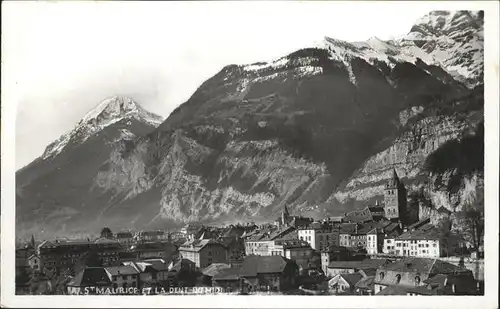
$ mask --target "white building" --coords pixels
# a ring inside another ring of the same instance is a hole
[[[334,245],[339,246],[339,228],[334,226],[330,224],[324,223],[315,222],[311,224],[300,228],[299,227],[298,234],[299,239],[308,242],[311,247],[315,250],[320,250],[328,247]]]

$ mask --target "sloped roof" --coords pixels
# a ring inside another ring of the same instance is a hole
[[[281,256],[246,256],[241,266],[242,275],[247,276],[256,276],[257,274],[270,273],[282,273],[287,265],[288,261],[287,259]]]
[[[438,240],[442,238],[443,237],[443,233],[437,228],[433,225],[429,223],[428,223],[414,230],[410,230],[400,235],[397,239],[402,240]]]
[[[92,286],[97,286],[108,285],[112,283],[104,267],[87,267],[74,277],[67,285],[75,287]]]
[[[212,277],[216,274],[220,272],[220,270],[232,267],[228,264],[224,263],[214,263],[203,269],[202,273],[203,275]]]
[[[346,273],[344,274],[340,274],[341,277],[351,286],[355,286],[355,284],[359,282],[364,277],[359,273],[349,273],[351,274]]]
[[[194,240],[188,241],[182,245],[179,249],[180,250],[189,251],[193,251],[197,252],[204,248],[206,246],[212,244],[214,244],[223,246],[223,244],[213,239],[196,239]]]
[[[186,259],[180,259],[180,260],[176,262],[170,270],[176,271],[178,272],[183,269],[187,269],[191,268],[196,264],[190,260]]]
[[[431,274],[448,273],[452,273],[459,270],[458,266],[442,261],[438,259],[426,258],[407,257],[398,261],[385,265],[381,265],[381,268],[388,270],[392,270],[400,272],[415,272]]]
[[[220,269],[217,273],[213,275],[212,279],[215,280],[239,280],[240,278],[241,269],[237,268],[222,268],[224,269]]]
[[[139,272],[131,266],[129,265],[124,265],[120,266],[115,266],[105,267],[106,271],[112,275],[112,276],[125,275],[129,275],[138,274]]]
[[[328,268],[347,269],[360,269],[375,268],[375,269],[385,264],[390,263],[390,261],[386,259],[364,259],[366,260],[358,261],[334,261],[330,262]]]
[[[115,237],[118,239],[120,239],[133,238],[133,234],[132,233],[127,231],[122,231],[124,232],[118,232]]]
[[[407,288],[406,288],[402,286],[394,285],[390,285],[385,288],[375,295],[406,295],[407,293]]]

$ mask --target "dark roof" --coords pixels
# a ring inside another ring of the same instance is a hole
[[[171,269],[172,270],[174,270],[178,272],[182,269],[188,269],[192,268],[195,263],[190,260],[186,259],[181,259],[175,263]]]
[[[400,235],[397,239],[402,240],[438,240],[442,238],[444,236],[442,231],[437,228],[433,225],[429,223],[428,223],[414,230],[410,230]]]
[[[282,273],[289,262],[289,260],[281,256],[246,256],[241,266],[242,275],[247,276],[255,276],[261,273]]]
[[[428,284],[430,285],[425,285],[407,289],[407,292],[412,293],[423,295],[437,295],[439,294],[440,286],[437,284]]]
[[[385,288],[375,295],[406,295],[407,293],[407,288],[406,288],[402,286],[394,285],[390,285]]]
[[[116,232],[115,238],[120,239],[129,238],[133,238],[133,234],[130,232],[118,232],[117,234]]]
[[[127,265],[123,265],[121,266],[113,266],[104,268],[113,276],[124,275],[129,275],[138,274],[138,271],[131,266]]]
[[[437,259],[425,258],[407,257],[397,261],[389,264],[381,265],[381,268],[387,270],[393,270],[401,272],[417,272],[431,274],[440,274],[451,273],[455,272],[459,270],[458,266]]]
[[[354,287],[356,283],[357,283],[364,277],[359,273],[345,273],[340,275],[350,286]]]
[[[223,234],[223,237],[235,237],[233,236],[241,237],[245,231],[246,230],[242,227],[238,227],[232,226]]]
[[[376,268],[372,267],[374,268],[364,268],[359,270],[359,273],[363,275],[363,277],[366,277],[375,276],[376,272]]]
[[[240,278],[240,270],[242,269],[236,268],[223,268],[225,269],[220,269],[212,278],[212,280],[239,280]]]
[[[364,259],[366,260],[358,261],[334,261],[330,262],[328,268],[353,269],[360,269],[375,268],[375,269],[385,264],[390,263],[389,260],[385,259]]]
[[[232,267],[228,264],[222,263],[214,263],[203,269],[202,273],[203,275],[212,277],[223,269],[229,268]]]
[[[78,287],[87,286],[95,286],[110,285],[111,281],[106,271],[103,267],[87,267],[78,274],[68,283],[68,286]]]

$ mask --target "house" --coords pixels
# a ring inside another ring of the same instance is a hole
[[[121,288],[125,289],[130,288],[139,288],[139,271],[130,265],[123,265],[119,266],[115,266],[105,267],[105,269],[111,279],[112,283],[112,288],[114,289]]]
[[[353,294],[355,291],[355,285],[363,278],[362,274],[358,273],[343,273],[335,276],[328,281],[328,286],[330,291],[331,291],[335,294]]]
[[[168,266],[161,260],[154,260],[152,261],[139,261],[125,262],[124,265],[133,268],[138,275],[138,287],[141,289],[146,287],[161,286],[166,286],[169,279],[168,276]]]
[[[282,226],[278,228],[264,228],[257,232],[253,233],[245,238],[245,255],[259,255],[266,256],[273,255],[275,244],[275,240],[288,237],[291,235],[293,236],[289,238],[294,238],[294,232],[297,230],[291,226]]]
[[[429,223],[416,229],[407,231],[395,239],[395,254],[399,256],[410,256],[426,258],[436,258],[446,256],[451,252],[454,252],[459,246],[458,238],[449,237],[453,235],[445,235],[442,230]]]
[[[348,252],[349,252],[346,247],[336,246],[329,246],[331,247],[324,248],[321,252],[321,268],[325,274],[327,273],[328,265],[329,265],[331,261],[344,261],[349,259],[348,256]]]
[[[298,237],[302,240],[307,241],[314,250],[321,250],[324,248],[334,245],[339,245],[339,226],[327,223],[314,222],[310,224],[305,226],[301,226],[298,230]]]
[[[112,288],[111,280],[104,267],[86,267],[72,279],[67,285],[67,293],[70,295],[76,295],[99,294],[100,289],[104,290]]]
[[[391,288],[382,294],[383,295],[390,293],[393,295],[406,295],[408,291],[416,287],[424,285],[425,281],[439,274],[452,274],[463,271],[456,266],[446,262],[437,259],[425,258],[407,257],[398,261],[381,265],[377,270],[374,282],[374,291],[377,295],[387,288]],[[393,294],[395,293],[403,293],[401,294]]]
[[[213,283],[212,280],[215,275],[219,273],[222,269],[226,269],[231,268],[231,265],[226,263],[214,263],[202,270],[202,282],[203,284],[212,286]]]
[[[308,242],[303,240],[282,238],[275,240],[274,248],[271,255],[278,255],[286,258],[295,261],[298,267],[305,270],[315,268],[316,265],[312,265],[312,259],[314,250],[311,247]]]
[[[378,205],[378,201],[377,200],[376,205],[372,206],[367,206],[363,209],[349,212],[344,215],[343,222],[354,223],[362,223],[369,222],[378,221],[384,218],[385,213],[383,207]]]
[[[195,263],[196,267],[200,268],[204,268],[208,266],[213,263],[227,263],[226,249],[223,244],[215,240],[211,239],[203,239],[201,240],[194,240],[188,241],[182,245],[179,249],[179,251],[181,258],[190,260]]]
[[[196,283],[197,277],[196,267],[195,263],[190,260],[186,259],[179,259],[179,260],[171,262],[168,267],[169,274],[168,275],[168,282],[169,286],[175,286],[173,287],[182,286],[191,286]]]
[[[242,270],[239,268],[222,268],[215,273],[212,278],[212,287],[221,287],[225,289],[225,291],[230,292],[241,290],[243,285],[242,283],[243,279],[240,274]]]
[[[35,253],[28,257],[28,262],[31,269],[40,271],[42,268],[41,262],[40,261],[40,257]]]
[[[240,277],[244,278],[246,288],[251,291],[282,291],[295,288],[297,284],[296,278],[297,279],[299,270],[297,264],[293,261],[280,256],[274,255],[276,256],[247,256],[242,265],[239,273]]]
[[[419,286],[406,291],[406,295],[410,296],[427,295],[479,295],[478,286],[478,282],[470,271],[463,270],[450,274],[438,274],[424,281],[424,285]]]

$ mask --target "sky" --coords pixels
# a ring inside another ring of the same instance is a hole
[[[74,127],[80,118],[105,98],[115,95],[129,96],[149,111],[167,117],[173,109],[187,100],[200,84],[229,64],[244,64],[275,59],[301,48],[311,46],[325,36],[350,41],[363,41],[375,36],[384,40],[404,35],[416,20],[430,11],[433,7],[411,3],[385,3],[303,2],[118,2],[16,2],[2,3],[2,66],[11,82],[8,104],[16,105],[16,169],[22,167],[41,155],[48,144]]]

